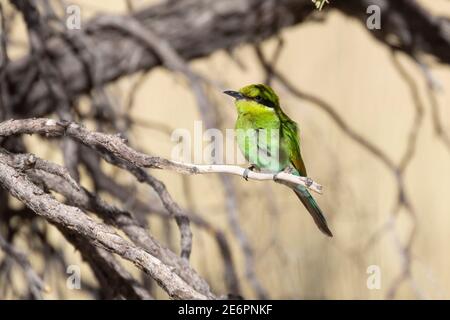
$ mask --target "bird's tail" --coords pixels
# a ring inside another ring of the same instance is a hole
[[[333,237],[333,235],[329,228],[325,217],[321,210],[314,199],[309,192],[304,186],[298,186],[293,190],[311,215],[319,229],[325,234],[330,237]]]

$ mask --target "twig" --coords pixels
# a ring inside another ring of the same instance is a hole
[[[151,186],[158,195],[164,207],[175,220],[179,228],[181,237],[181,252],[180,256],[185,259],[188,260],[190,256],[192,248],[192,232],[189,223],[189,219],[186,213],[173,199],[162,182],[149,174],[141,168],[135,167],[130,167],[120,162],[111,162],[116,165],[131,172],[140,182],[146,183]]]
[[[243,43],[254,43],[275,35],[284,27],[302,23],[314,13],[310,0],[291,0],[277,1],[275,8],[261,4],[267,1],[255,0],[188,0],[184,1],[173,1],[139,10],[133,14],[133,18],[165,40],[172,44],[175,49],[186,61],[196,58],[206,56],[220,49],[233,48]],[[372,0],[373,4],[379,4],[382,9],[382,15],[385,19],[381,30],[367,33],[389,46],[392,38],[400,38],[402,50],[411,55],[411,41],[413,34],[416,53],[429,52],[444,62],[450,62],[450,39],[446,30],[450,23],[444,19],[433,15],[416,1],[394,0]],[[119,32],[113,32],[95,23],[104,18],[100,16],[86,22],[86,34],[96,46],[99,61],[103,61],[96,71],[101,85],[138,71],[151,69],[161,64],[161,60],[154,54],[148,54],[148,49],[140,42]],[[64,82],[74,98],[91,91],[93,86],[78,58],[63,46],[56,46],[51,49],[57,65],[64,69]],[[12,110],[23,117],[43,116],[58,108],[43,84],[43,79],[37,79],[26,93],[25,97],[20,97],[21,102],[13,104]],[[12,100],[16,101],[24,85],[25,74],[32,74],[37,67],[32,62],[32,57],[28,56],[22,60],[11,63],[8,70],[12,90],[15,94]],[[356,18],[365,25],[367,18],[366,9],[369,1],[336,1],[332,7]],[[200,16],[210,18],[202,20]],[[124,44],[117,47],[117,43]]]
[[[7,118],[11,112],[10,99],[10,94],[8,88],[7,66],[10,62],[7,45],[8,39],[8,32],[7,27],[6,18],[4,14],[4,9],[2,4],[0,4],[0,17],[1,21],[0,48],[1,59],[0,70],[0,120],[3,120]]]
[[[398,236],[394,233],[396,229],[392,228],[394,240],[396,246],[402,259],[402,268],[401,272],[388,291],[387,298],[394,298],[400,284],[407,279],[412,285],[418,297],[423,298],[424,296],[416,282],[411,272],[412,264],[412,255],[411,253],[413,244],[417,231],[417,215],[411,200],[407,195],[404,181],[404,177],[406,170],[412,161],[417,148],[418,135],[423,123],[424,108],[419,93],[419,88],[414,80],[403,67],[399,61],[395,51],[392,51],[393,64],[404,81],[408,85],[414,105],[414,116],[409,135],[406,149],[401,159],[396,172],[398,193],[395,209],[392,213],[395,217],[403,206],[409,214],[410,219],[412,223],[412,229],[406,244],[402,244],[397,240]]]
[[[81,254],[83,258],[90,266],[100,284],[102,290],[108,299],[123,298],[127,299],[152,300],[153,298],[146,289],[139,284],[132,276],[116,259],[111,253],[103,249],[94,246],[85,238],[81,237],[75,233],[72,233],[65,229],[59,228],[62,233],[65,237]]]
[[[224,189],[226,196],[225,200],[227,208],[229,225],[241,248],[245,261],[245,274],[257,296],[258,299],[268,299],[268,294],[260,282],[256,275],[255,268],[255,264],[253,250],[247,237],[243,231],[239,222],[237,202],[237,196],[232,182],[227,175],[221,175],[221,179],[225,189]]]
[[[23,270],[27,279],[28,286],[30,291],[32,295],[35,299],[42,299],[42,291],[48,291],[49,289],[45,284],[41,278],[33,269],[26,255],[18,249],[4,239],[0,233],[0,247],[3,251],[17,262]]]
[[[80,209],[62,204],[57,201],[50,195],[45,193],[28,179],[13,168],[1,161],[0,162],[0,184],[14,196],[30,208],[37,214],[45,218],[50,222],[76,232],[80,235],[87,238],[96,246],[102,247],[132,262],[155,279],[160,285],[172,298],[181,299],[207,299],[208,297],[197,292],[169,268],[158,259],[127,241],[122,238],[111,228],[98,223],[83,213]]]
[[[20,170],[27,170],[32,169],[41,170],[58,176],[63,179],[67,182],[73,187],[79,190],[79,186],[76,181],[72,178],[65,167],[60,166],[53,163],[39,158],[32,154],[19,154],[11,155],[7,150],[0,148],[0,152],[7,154],[12,161],[8,164]]]
[[[269,71],[279,82],[282,85],[293,95],[299,99],[309,101],[318,107],[327,114],[340,129],[354,141],[363,147],[393,171],[396,167],[394,161],[387,156],[381,149],[357,132],[346,122],[332,106],[323,100],[308,93],[304,92],[297,88],[284,76],[270,65],[265,59],[260,50],[257,50],[257,54],[263,67]]]
[[[407,194],[404,182],[404,175],[406,170],[414,156],[416,150],[418,134],[423,122],[423,118],[424,108],[421,102],[417,87],[414,81],[398,62],[395,55],[395,51],[392,51],[393,63],[400,75],[409,87],[414,104],[414,119],[410,130],[406,148],[398,165],[379,148],[367,139],[352,129],[333,107],[319,98],[301,91],[288,81],[283,75],[273,68],[271,64],[267,62],[261,49],[256,47],[256,53],[266,73],[271,75],[277,80],[292,94],[300,99],[310,101],[326,113],[340,129],[352,139],[383,163],[394,177],[396,182],[398,191],[395,208],[392,214],[396,216],[400,209],[404,207],[408,212],[413,224],[413,228],[410,234],[407,244],[398,246],[400,256],[403,260],[401,273],[388,292],[388,297],[394,297],[398,287],[404,280],[408,280],[413,284],[416,289],[417,296],[422,297],[423,295],[420,291],[413,278],[410,271],[411,267],[411,249],[413,241],[415,237],[417,225],[415,210]],[[376,232],[376,236],[372,236],[368,243],[373,244],[383,231],[394,229],[382,228],[383,230]]]
[[[39,134],[54,137],[68,136],[85,145],[95,150],[108,161],[111,156],[133,166],[139,167],[172,170],[184,174],[199,174],[224,173],[242,176],[246,169],[238,166],[222,165],[204,165],[186,164],[140,153],[127,146],[120,136],[96,132],[92,132],[81,126],[73,122],[61,122],[51,119],[39,118],[41,119],[32,119],[10,120],[0,123],[0,136],[4,137],[19,134]],[[277,174],[254,172],[249,171],[248,179],[260,181],[269,180],[274,180],[279,183],[291,186],[302,185],[318,193],[322,193],[322,186],[309,178],[296,176],[285,172],[281,172]],[[109,154],[104,154],[106,150]]]
[[[128,237],[137,245],[143,248],[160,260],[172,268],[172,270],[196,290],[206,295],[211,296],[208,284],[192,269],[186,261],[180,259],[169,250],[157,242],[130,213],[110,205],[96,195],[89,192],[72,181],[68,181],[65,177],[58,174],[65,169],[55,164],[51,166],[60,168],[57,170],[49,170],[45,167],[37,165],[33,167],[29,166],[27,161],[23,161],[23,159],[33,158],[35,163],[39,163],[44,161],[30,154],[17,154],[1,153],[3,149],[0,149],[0,159],[6,162],[7,164],[27,173],[32,180],[38,182],[39,185],[44,185],[47,189],[56,191],[65,197],[70,204],[95,213],[105,220],[109,224],[113,225],[123,230]]]
[[[161,59],[165,66],[173,71],[182,73],[188,79],[197,101],[199,110],[208,128],[216,127],[217,121],[217,115],[214,111],[204,90],[202,78],[192,70],[178,53],[172,47],[169,43],[141,25],[137,20],[125,21],[117,21],[117,19],[111,19],[106,25],[112,26],[128,33],[144,43],[149,50],[156,52],[157,56]],[[220,178],[226,193],[227,210],[230,224],[233,232],[236,236],[245,256],[246,275],[255,291],[260,299],[266,299],[267,295],[264,289],[255,275],[252,249],[245,234],[241,229],[238,219],[238,215],[236,201],[236,196],[233,189],[231,180],[227,176],[221,175]],[[212,167],[203,167],[203,170],[209,171],[202,171],[197,167],[200,173],[212,171]],[[216,169],[221,170],[217,166]],[[274,179],[274,174],[271,178]]]
[[[118,29],[119,30],[126,33],[140,41],[150,52],[154,52],[167,68],[173,71],[178,72],[186,76],[196,97],[201,114],[206,117],[205,122],[208,124],[214,124],[216,120],[215,116],[211,109],[210,105],[203,87],[203,78],[194,72],[190,68],[166,40],[156,35],[153,31],[148,28],[145,28],[137,19],[133,19],[122,17],[116,17],[112,18],[104,17],[97,22],[99,26]]]
[[[184,212],[192,223],[203,229],[215,238],[223,258],[226,271],[226,282],[229,283],[229,291],[236,295],[240,292],[234,264],[232,259],[230,246],[224,233],[214,225],[210,223],[198,214],[190,210]],[[145,242],[142,237],[133,238],[132,234],[127,234],[134,242],[149,250],[156,248],[159,250],[151,251],[165,263],[175,267],[175,272],[180,271],[179,275],[198,290],[202,293],[204,289],[209,291],[209,285],[197,275],[195,271],[190,268],[184,260],[180,260],[177,256],[167,249],[159,249],[159,245],[152,244],[154,240],[151,236],[149,241],[150,245],[146,246]],[[95,182],[97,191],[105,191],[125,203],[132,197],[132,191],[126,186],[121,185],[107,176],[100,170],[99,165],[95,160],[95,154],[87,152],[82,152],[82,159]],[[168,211],[162,206],[155,205],[153,200],[144,202],[136,199],[132,205],[130,210],[134,212],[138,211],[142,213],[155,213],[165,219],[172,218]],[[124,223],[122,228],[127,233],[126,227],[130,227],[134,224]],[[161,258],[157,253],[162,250]],[[60,189],[62,184],[56,183]],[[180,267],[176,267],[178,263],[182,263]],[[115,213],[114,217],[120,216]],[[89,151],[86,147],[85,151]],[[141,239],[140,243],[137,239]]]

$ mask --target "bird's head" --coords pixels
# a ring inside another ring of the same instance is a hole
[[[279,98],[271,87],[263,84],[252,84],[254,85],[249,85],[242,88],[238,91],[224,91],[224,93],[235,98],[238,105],[240,101],[241,102],[249,102],[253,105],[260,105],[268,108],[275,109],[279,108]]]

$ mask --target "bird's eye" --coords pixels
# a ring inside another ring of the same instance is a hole
[[[258,96],[255,98],[256,101],[261,102],[263,100],[262,97]]]

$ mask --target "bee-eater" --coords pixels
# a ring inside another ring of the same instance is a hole
[[[224,93],[234,98],[238,116],[235,127],[238,145],[244,156],[251,165],[249,169],[257,169],[272,172],[288,171],[296,175],[307,177],[306,169],[300,151],[300,142],[297,124],[286,115],[280,107],[279,98],[271,87],[261,84],[245,86],[238,91],[225,91]],[[328,236],[333,237],[323,213],[305,186],[298,185],[293,190],[311,215],[319,229]],[[245,173],[243,178],[247,178]]]

